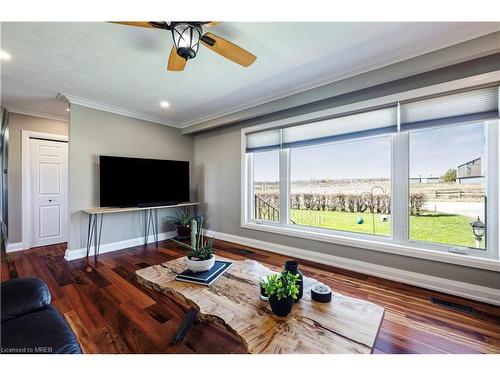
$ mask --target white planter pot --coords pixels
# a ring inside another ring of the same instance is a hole
[[[210,259],[202,261],[186,259],[186,264],[187,268],[193,272],[201,272],[210,270],[214,265],[215,263],[215,256],[213,256]]]

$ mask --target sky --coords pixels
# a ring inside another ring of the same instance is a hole
[[[296,148],[291,150],[291,181],[328,178],[335,179],[366,178],[390,178],[390,136],[381,137],[305,148]],[[480,157],[484,151],[484,124],[453,126],[410,133],[410,177],[416,177],[441,176],[448,169]],[[278,152],[259,152],[254,154],[254,181],[278,181]]]
[[[453,168],[482,156],[485,149],[484,125],[481,123],[472,125],[453,126],[427,131],[415,132],[410,135],[410,173],[412,177],[422,176],[427,177],[432,174],[434,176],[441,176],[448,168]]]

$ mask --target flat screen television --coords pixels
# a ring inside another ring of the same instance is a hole
[[[109,156],[100,155],[99,159],[100,165],[100,207],[138,207],[168,205],[189,201],[190,190],[189,181],[189,161],[164,160]]]

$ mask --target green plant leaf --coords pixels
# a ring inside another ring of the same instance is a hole
[[[294,275],[287,271],[279,274],[273,274],[269,275],[259,283],[265,289],[266,293],[269,297],[274,295],[279,301],[283,298],[291,297],[295,299],[298,297],[299,290],[296,284],[301,275]]]

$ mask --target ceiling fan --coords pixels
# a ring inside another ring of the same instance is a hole
[[[113,23],[138,27],[163,29],[171,31],[174,43],[169,56],[167,68],[170,71],[183,71],[188,60],[195,58],[198,51],[200,41],[204,45],[216,53],[242,66],[247,67],[251,65],[256,59],[254,55],[242,48],[216,35],[209,32],[203,34],[203,27],[211,27],[216,26],[220,22],[188,22],[184,21],[180,22],[165,22],[144,21],[140,22],[111,22]]]

